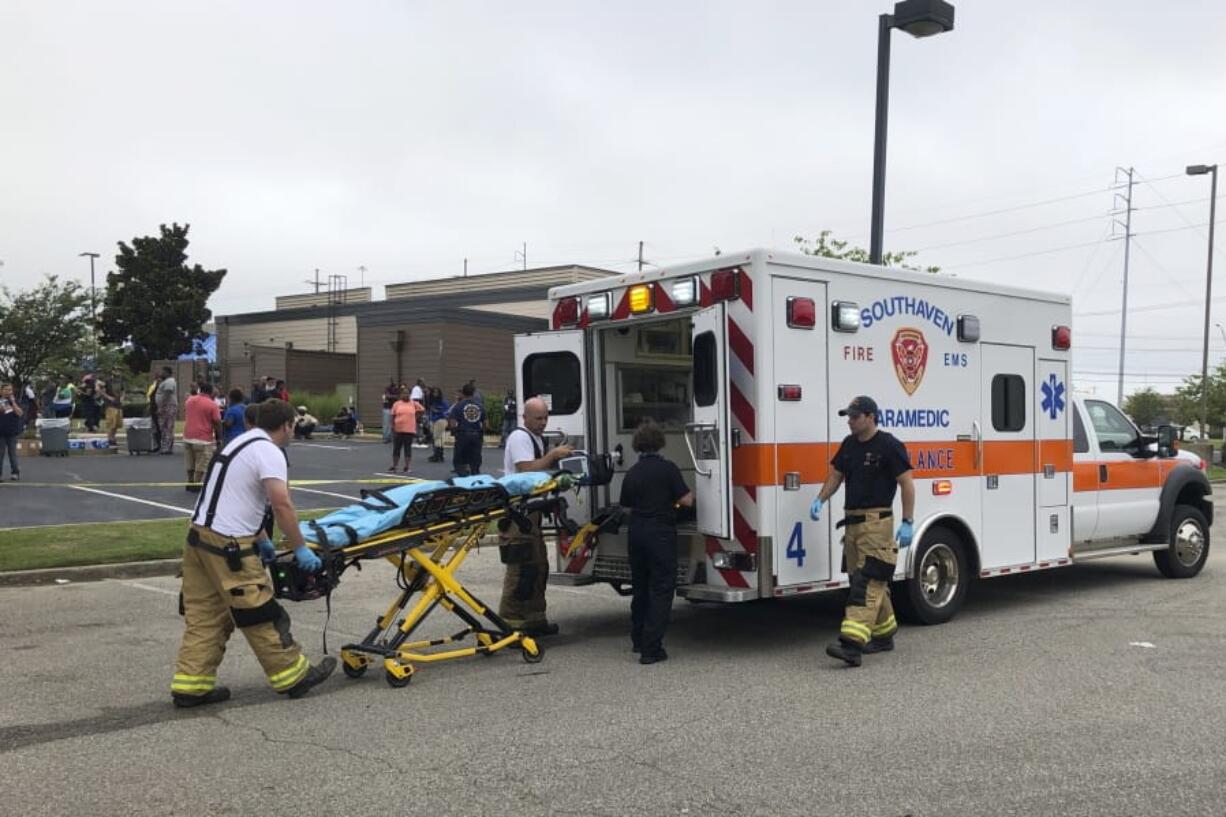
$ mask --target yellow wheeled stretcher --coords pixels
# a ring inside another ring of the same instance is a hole
[[[325,518],[303,524],[304,533],[311,530],[308,542],[321,558],[324,566],[316,573],[301,572],[289,554],[282,554],[271,566],[277,595],[294,601],[329,596],[345,569],[366,559],[385,558],[395,565],[399,594],[361,642],[345,644],[340,653],[344,673],[353,679],[362,676],[372,664],[381,659],[387,684],[404,688],[411,680],[417,664],[439,662],[480,654],[488,656],[508,647],[518,647],[525,662],[536,663],[543,659],[543,648],[535,640],[512,628],[489,606],[464,587],[456,575],[469,554],[494,523],[528,525],[528,514],[543,514],[553,525],[574,528],[566,519],[564,494],[574,483],[569,473],[536,474],[530,485],[482,477],[454,480],[454,484],[426,484],[403,506],[397,504],[394,491],[362,491],[364,501],[355,507],[390,515],[396,521],[392,528],[363,539],[353,526]],[[458,618],[465,627],[452,635],[435,639],[410,639],[430,614],[440,606]],[[333,545],[339,527],[347,541]],[[472,644],[455,647],[471,638]]]

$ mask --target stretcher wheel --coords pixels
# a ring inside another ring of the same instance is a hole
[[[531,664],[536,664],[541,662],[544,657],[544,647],[538,642],[536,642],[536,654],[531,653],[527,648],[521,648],[521,654],[525,662]]]
[[[363,676],[367,670],[367,665],[362,665],[358,667],[354,667],[346,662],[342,661],[342,668],[344,673],[347,677],[355,679]]]
[[[388,671],[385,671],[385,680],[390,687],[397,688],[403,688],[409,685],[412,679],[412,674],[401,678]]]

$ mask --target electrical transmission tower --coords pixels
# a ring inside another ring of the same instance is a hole
[[[1134,168],[1130,167],[1126,169],[1117,166],[1111,190],[1124,192],[1114,192],[1112,215],[1112,229],[1113,237],[1117,226],[1124,228],[1123,239],[1125,243],[1124,256],[1123,281],[1117,398],[1117,406],[1122,406],[1125,363],[1129,265],[1131,238],[1132,195],[1134,180]],[[1125,217],[1122,224],[1118,218],[1121,214]]]

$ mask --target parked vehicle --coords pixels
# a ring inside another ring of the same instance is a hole
[[[846,588],[836,518],[812,522],[807,511],[847,430],[836,411],[860,393],[876,398],[880,426],[901,439],[910,451],[916,484],[915,545],[899,554],[894,599],[916,621],[945,622],[960,609],[972,579],[1051,569],[1106,556],[1151,551],[1164,576],[1196,576],[1207,558],[1214,505],[1206,474],[1177,455],[1173,426],[1147,437],[1115,406],[1104,400],[1074,398],[1070,386],[1072,308],[1069,296],[826,259],[757,250],[678,267],[558,287],[549,292],[553,329],[516,338],[517,394],[544,397],[552,408],[547,430],[580,448],[611,453],[616,465],[611,483],[582,489],[568,512],[578,523],[599,515],[615,502],[632,459],[630,441],[639,420],[650,415],[666,430],[665,456],[679,463],[696,496],[696,520],[679,535],[679,593],[689,599],[734,602]],[[625,535],[605,532],[573,549],[564,537],[557,554],[557,578],[575,583],[630,581]]]

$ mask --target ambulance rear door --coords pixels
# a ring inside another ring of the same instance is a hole
[[[730,514],[731,486],[729,395],[725,305],[720,303],[695,313],[692,320],[693,378],[692,410],[693,420],[685,426],[686,441],[695,471],[695,500],[697,529],[703,534],[719,538],[729,538],[731,534]]]
[[[587,341],[584,330],[564,330],[517,335],[514,340],[517,399],[520,412],[527,399],[535,396],[543,399],[551,410],[544,434],[547,446],[564,442],[579,450],[588,450],[592,444],[587,418],[590,400],[590,391],[586,353]],[[579,525],[591,520],[595,489],[585,487],[574,494],[566,494],[568,517]],[[592,562],[581,551],[566,557],[562,549],[567,543],[560,542],[557,557],[557,571],[564,573],[591,573]],[[517,425],[522,424],[522,417],[517,417]]]

